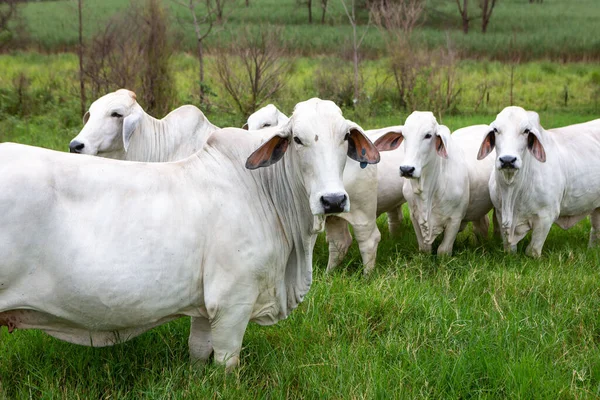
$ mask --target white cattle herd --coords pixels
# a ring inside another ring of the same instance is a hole
[[[312,283],[312,254],[317,234],[325,228],[329,249],[328,272],[341,263],[352,241],[348,224],[352,224],[367,275],[374,267],[380,235],[376,222],[377,215],[387,212],[390,233],[399,233],[402,203],[407,202],[420,251],[431,252],[434,239],[443,232],[437,255],[451,255],[457,233],[470,221],[477,236],[488,236],[488,212],[495,210],[494,228],[501,234],[506,251],[515,251],[517,243],[532,229],[532,238],[526,253],[538,258],[553,222],[566,229],[591,214],[590,247],[600,241],[600,120],[547,131],[541,127],[538,114],[518,107],[506,107],[491,124],[466,127],[452,133],[429,112],[413,112],[402,125],[366,130],[346,119],[334,103],[314,98],[297,104],[290,119],[271,104],[251,115],[243,129],[215,127],[194,105],[181,106],[159,121],[145,113],[131,91],[122,89],[96,100],[84,117],[84,128],[70,143],[71,154],[11,143],[0,144],[0,301],[0,325],[13,329],[40,329],[57,338],[82,345],[107,346],[125,341],[177,317],[191,316],[189,347],[191,361],[213,359],[229,369],[236,367],[247,323],[272,324],[286,317],[303,299]]]

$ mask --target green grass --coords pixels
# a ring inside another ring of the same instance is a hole
[[[600,398],[600,250],[586,248],[590,225],[586,220],[569,231],[552,228],[540,261],[525,257],[526,238],[515,255],[503,254],[499,240],[490,238],[477,245],[468,231],[458,236],[453,257],[444,259],[418,253],[414,233],[406,217],[400,237],[389,237],[383,215],[378,222],[382,235],[375,269],[370,279],[363,278],[358,249],[354,243],[342,266],[332,274],[325,274],[327,247],[322,234],[315,247],[314,283],[305,301],[286,320],[270,327],[248,326],[239,370],[229,376],[212,364],[198,368],[189,367],[187,347],[188,319],[182,319],[157,328],[127,343],[109,348],[95,349],[63,343],[37,331],[0,331],[0,398],[447,398]],[[25,53],[0,58],[0,142],[7,140],[64,150],[81,127],[76,86],[76,58],[71,54],[45,55]],[[522,106],[539,110],[545,127],[560,126],[597,118],[599,110],[593,105],[596,65],[538,62],[518,66],[515,93]],[[477,123],[489,123],[507,100],[505,65],[470,61],[459,65],[464,82],[461,113],[444,116],[443,122],[453,129]],[[302,58],[295,61],[295,69],[277,103],[289,114],[294,103],[316,93],[313,72],[328,60]],[[367,128],[402,123],[407,113],[383,102],[344,112]],[[178,102],[194,101],[190,82],[194,81],[196,62],[191,56],[179,55],[176,60]],[[208,117],[219,126],[239,125],[243,117],[229,111],[215,82],[217,96]],[[483,78],[496,82],[488,105],[474,111],[475,89]],[[371,92],[386,60],[366,62],[364,72],[367,91]],[[575,94],[567,107],[560,103],[560,82],[568,82]],[[15,90],[21,72],[28,79],[20,103]]]
[[[55,397],[78,398],[290,398],[410,398],[421,397],[448,398],[482,397],[487,398],[595,398],[600,395],[600,338],[598,250],[588,250],[585,245],[589,226],[586,222],[567,232],[552,229],[541,261],[531,260],[522,254],[504,255],[498,242],[489,238],[482,246],[474,245],[466,233],[459,235],[454,256],[444,260],[418,253],[411,227],[406,223],[400,238],[389,238],[381,219],[380,225],[383,235],[375,271],[369,279],[362,278],[358,252],[354,245],[343,266],[332,274],[325,275],[326,247],[322,236],[316,245],[314,284],[305,301],[288,319],[268,328],[250,324],[245,337],[240,369],[228,376],[214,364],[196,369],[189,367],[187,349],[188,319],[182,319],[161,327],[127,343],[110,348],[95,349],[66,344],[36,331],[17,331],[10,335],[3,328],[0,341],[0,391],[6,398]]]
[[[490,57],[496,59],[508,59],[511,47],[510,42],[514,38],[514,47],[521,55],[522,60],[546,58],[580,60],[600,58],[600,8],[595,0],[547,0],[542,4],[530,4],[525,0],[505,0],[497,3],[486,35],[480,34],[479,19],[472,21],[472,32],[467,35],[462,34],[459,14],[453,1],[428,1],[428,17],[423,25],[416,29],[414,38],[421,46],[429,48],[445,47],[448,36],[458,52],[468,57]],[[249,8],[244,7],[239,0],[230,10],[226,25],[207,38],[207,45],[214,50],[225,47],[234,38],[240,35],[245,25],[259,27],[267,23],[283,27],[283,37],[289,41],[292,51],[304,54],[340,54],[347,51],[351,38],[351,30],[339,2],[331,0],[325,26],[320,24],[320,7],[316,3],[313,12],[316,21],[312,24],[307,24],[307,7],[298,5],[295,0],[252,0]],[[52,51],[73,48],[77,41],[76,4],[69,1],[29,2],[23,11],[34,48]],[[85,4],[85,31],[87,38],[104,27],[112,14],[123,12],[128,3],[122,0],[87,0]],[[165,0],[172,11],[174,32],[182,38],[177,40],[186,51],[194,48],[193,28],[190,23],[191,19],[184,7]],[[376,28],[370,28],[362,49],[364,53],[373,56],[385,52],[385,43]],[[360,9],[361,32],[366,29],[367,11]],[[475,6],[470,15],[479,15],[479,10]]]

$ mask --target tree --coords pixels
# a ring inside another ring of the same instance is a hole
[[[253,32],[246,28],[238,41],[233,42],[230,49],[231,55],[224,52],[219,53],[217,64],[217,70],[220,81],[242,115],[246,118],[275,95],[285,84],[284,76],[289,71],[290,63],[284,58],[285,50],[281,43],[281,30],[268,27],[261,28],[260,32]]]
[[[211,32],[213,27],[215,10],[212,8],[210,0],[206,0],[206,13],[203,18],[198,18],[196,4],[198,0],[189,0],[188,4],[177,1],[176,2],[188,9],[192,17],[196,39],[196,49],[199,62],[199,95],[201,104],[204,100],[205,92],[204,71],[204,40]],[[203,32],[201,24],[207,24],[207,26]],[[246,3],[248,6],[248,1]]]
[[[307,0],[308,16],[308,20],[309,24],[312,24],[312,0]]]
[[[15,30],[15,20],[19,21],[19,0],[0,0],[0,50],[8,46],[14,39],[16,33]]]
[[[492,14],[494,7],[496,3],[496,0],[480,0],[480,5],[482,12],[482,33],[486,33],[488,24]]]
[[[462,0],[462,7],[461,4],[461,0],[456,0],[459,12],[461,16],[463,33],[467,34],[469,30],[469,23],[470,19],[468,15],[468,0]]]
[[[78,0],[78,49],[79,69],[80,91],[80,110],[82,117],[86,111],[86,97],[85,88],[84,67],[83,63],[84,57],[83,30],[82,16],[83,0]]]
[[[214,0],[214,8],[212,5],[212,0],[207,0],[207,8],[213,8],[215,13],[217,22],[218,24],[222,24],[224,20],[224,11],[227,3],[231,2],[231,0]]]
[[[354,74],[354,102],[358,101],[359,95],[359,49],[367,33],[371,23],[371,16],[369,16],[369,21],[366,29],[363,34],[359,39],[357,35],[357,23],[355,9],[355,0],[351,0],[350,8],[349,9],[346,3],[346,0],[340,0],[345,12],[352,27],[353,31],[353,52]]]
[[[321,4],[322,11],[321,20],[321,24],[325,24],[325,18],[328,4],[328,0],[321,0],[320,4]]]
[[[84,65],[84,72],[94,98],[118,88],[127,88],[136,92],[138,101],[151,113],[164,115],[171,109],[175,95],[174,86],[170,65],[173,47],[169,40],[171,36],[168,27],[169,19],[165,9],[161,4],[161,0],[141,0],[134,2],[125,12],[117,14],[108,21],[104,30],[93,37],[85,52]]]

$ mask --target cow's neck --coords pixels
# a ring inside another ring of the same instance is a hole
[[[300,303],[310,288],[312,281],[312,255],[317,232],[314,231],[315,219],[310,209],[308,196],[297,170],[294,166],[295,153],[288,151],[281,161],[267,168],[262,169],[261,178],[263,186],[270,197],[270,205],[275,210],[276,216],[283,229],[286,241],[291,247],[285,273],[285,280],[287,300],[286,308],[282,312],[286,316]]]
[[[140,123],[132,135],[130,145],[127,154],[127,159],[132,161],[159,162],[173,161],[173,156],[175,152],[175,144],[178,140],[174,136],[176,132],[170,132],[166,121],[157,119],[145,113],[144,113]]]

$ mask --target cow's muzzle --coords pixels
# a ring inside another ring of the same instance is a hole
[[[324,210],[324,214],[334,214],[344,212],[348,198],[345,194],[333,194],[321,196],[320,200]]]
[[[403,177],[412,178],[416,167],[403,165],[404,166],[400,166],[400,175]]]
[[[81,153],[85,146],[86,145],[82,143],[74,140],[70,142],[69,149],[70,153]]]
[[[508,155],[510,156],[505,156],[499,157],[500,167],[500,169],[516,169],[516,165],[517,157],[512,156]]]

